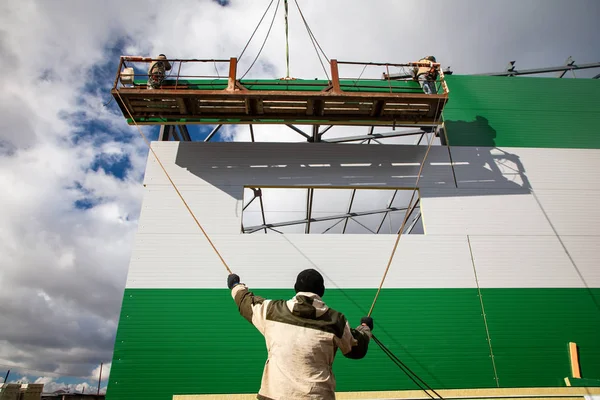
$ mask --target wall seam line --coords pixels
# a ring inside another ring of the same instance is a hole
[[[484,304],[480,287],[473,254],[469,235],[467,235],[467,238],[472,265],[477,288],[478,295],[480,302],[481,309],[486,333],[486,338],[488,343],[494,374],[494,378],[496,382],[497,387],[500,388],[499,382],[493,349],[490,336]]]

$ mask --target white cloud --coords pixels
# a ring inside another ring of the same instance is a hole
[[[110,51],[117,45],[125,46],[126,53],[148,55],[163,52],[174,58],[227,58],[239,55],[268,2],[233,1],[227,8],[210,1],[184,0],[174,3],[156,1],[102,2],[11,0],[0,5],[0,56],[5,62],[5,73],[0,75],[0,209],[0,362],[76,376],[94,376],[98,363],[110,361],[121,298],[142,196],[141,181],[147,152],[135,129],[126,125],[122,117],[102,105],[108,101],[117,61]],[[405,62],[430,53],[457,72],[468,73],[503,69],[509,59],[516,59],[521,68],[561,64],[570,54],[579,62],[600,61],[598,47],[581,38],[599,36],[595,16],[600,14],[598,1],[590,0],[569,4],[549,0],[481,2],[476,0],[434,1],[428,3],[387,1],[368,2],[332,0],[325,2],[300,1],[311,28],[328,56],[342,60]],[[294,5],[290,4],[290,51],[292,76],[311,79],[324,74]],[[275,78],[285,76],[283,21],[280,13],[259,61],[248,76]],[[286,127],[260,126],[254,130],[260,141],[304,141]],[[102,169],[92,170],[94,164],[109,166],[124,156],[129,156],[131,167],[122,180]],[[249,66],[264,39],[265,26],[251,43],[239,67],[240,74]],[[249,141],[248,130],[228,127],[223,130],[227,137]],[[73,207],[77,201],[92,208],[84,209]],[[55,379],[47,384],[61,385]]]

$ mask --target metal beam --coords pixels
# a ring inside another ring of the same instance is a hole
[[[311,188],[307,189],[307,211],[306,215],[307,217],[306,219],[307,221],[305,229],[305,234],[309,234],[310,232],[310,226],[312,215],[312,211],[314,192],[314,188]]]
[[[402,132],[376,133],[368,134],[366,135],[356,136],[337,138],[327,140],[323,140],[323,142],[330,143],[339,143],[356,141],[363,140],[369,140],[390,138],[395,137],[406,136],[419,135],[423,134],[423,131],[419,129],[420,130],[414,130]]]
[[[311,136],[310,136],[298,128],[293,125],[289,124],[286,124],[286,126],[303,136],[309,141],[311,140]]]
[[[312,128],[312,137],[310,141],[313,142],[319,142],[321,141],[321,137],[319,133],[319,125],[313,125]]]
[[[349,203],[347,214],[350,214],[351,212],[352,207],[356,192],[356,189],[353,189]],[[349,222],[349,218],[348,216],[345,220],[343,228],[342,233],[345,233],[347,228],[348,220]]]
[[[171,137],[174,140],[178,141],[180,140],[178,135],[177,134],[176,129],[174,125],[161,125],[158,138],[158,141],[170,141]]]
[[[412,207],[405,216],[405,217],[403,220],[402,224],[397,233],[398,234],[400,234],[402,228],[404,228],[404,226],[416,208],[419,207],[420,199],[419,197]],[[415,191],[418,189],[414,189]]]
[[[573,60],[571,56],[568,56],[570,57],[566,60],[565,65],[570,66],[574,65],[575,61]],[[564,76],[567,72],[567,70],[563,70],[565,71],[561,71],[557,76],[557,78],[563,78]]]
[[[410,234],[414,228],[421,217],[422,215],[423,214],[419,213],[417,215],[409,227],[410,228],[405,229],[405,234]]]
[[[476,76],[509,76],[528,75],[548,73],[554,72],[578,70],[587,69],[600,68],[600,62],[596,63],[585,64],[575,65],[577,64],[570,65],[566,65],[554,67],[533,69],[521,70],[517,70],[515,69],[502,72],[490,73],[470,74]]]
[[[395,190],[387,206],[389,208],[391,207],[398,192],[398,190]],[[388,214],[388,212],[386,212],[383,217],[377,230],[377,233],[379,233],[386,218]],[[390,232],[391,234],[391,230],[390,228]]]
[[[320,132],[319,131],[319,136],[322,136],[329,130],[333,127],[333,125],[329,125],[328,127],[324,129]]]
[[[253,126],[252,124],[249,124],[250,133],[251,137],[251,141],[254,142],[255,142],[255,140]]]
[[[407,73],[401,74],[389,74],[389,78],[388,79],[388,74],[384,73],[382,75],[382,80],[388,80],[386,79],[395,80],[408,79],[412,79],[414,78],[412,74],[405,74]],[[453,73],[449,66],[448,68],[444,71],[444,75],[452,75]]]
[[[205,139],[204,142],[209,142],[211,139],[219,130],[219,129],[224,125],[220,124],[213,129]]]
[[[183,141],[191,141],[191,137],[190,137],[188,129],[186,125],[177,125],[178,129],[179,129],[179,133]]]
[[[335,215],[324,217],[310,218],[310,222],[316,222],[326,221],[338,219],[342,219],[350,217],[356,217],[368,215],[373,215],[382,213],[399,211],[406,210],[406,207],[402,208],[394,207],[390,207],[392,208],[385,209],[361,212],[354,212],[346,214]],[[295,225],[304,224],[309,222],[306,218],[301,220],[298,220],[266,224],[244,228],[244,233],[253,233],[262,229]]]

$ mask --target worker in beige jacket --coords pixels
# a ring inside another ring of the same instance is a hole
[[[268,358],[264,368],[260,391],[257,398],[261,400],[335,399],[335,381],[332,366],[338,347],[347,358],[360,359],[366,355],[373,327],[373,320],[369,317],[362,317],[360,326],[355,329],[351,329],[344,315],[326,306],[322,299],[325,290],[323,276],[315,269],[306,269],[299,274],[294,288],[297,294],[290,300],[268,300],[253,294],[241,281],[237,274],[229,274],[228,284],[241,315],[255,326],[265,338],[268,354]]]
[[[421,59],[417,63],[428,64],[427,66],[420,66],[414,68],[414,75],[416,81],[417,79],[425,94],[437,94],[436,82],[437,76],[437,70],[433,64],[436,63],[436,58],[433,56],[428,56]]]

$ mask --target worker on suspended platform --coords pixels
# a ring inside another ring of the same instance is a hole
[[[418,81],[423,90],[425,94],[437,94],[436,81],[438,74],[437,70],[433,64],[436,63],[436,58],[433,56],[428,56],[421,59],[417,63],[428,64],[428,66],[423,66],[415,67],[413,73],[414,79]]]
[[[268,300],[253,294],[241,281],[237,274],[229,274],[227,282],[241,315],[256,327],[265,338],[268,354],[268,358],[265,365],[260,389],[257,398],[261,400],[335,399],[335,378],[331,368],[338,347],[347,358],[360,359],[366,355],[373,327],[373,318],[364,316],[356,329],[351,329],[344,315],[326,306],[322,299],[325,290],[323,276],[315,269],[306,269],[299,274],[294,287],[296,294],[291,300]]]
[[[166,71],[171,70],[171,65],[164,54],[159,54],[156,60],[151,63],[148,70],[148,76],[147,89],[158,89],[162,84],[164,80],[166,75]]]

